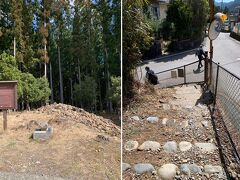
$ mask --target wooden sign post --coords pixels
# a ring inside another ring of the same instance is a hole
[[[17,109],[17,81],[0,81],[0,110],[3,110],[3,127],[4,131],[7,130],[7,110],[10,109]]]

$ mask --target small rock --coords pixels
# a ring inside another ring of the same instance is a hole
[[[201,121],[201,122],[203,126],[203,127],[208,128],[209,126],[208,125],[208,121]]]
[[[126,171],[131,168],[131,165],[127,163],[122,163],[122,171]]]
[[[166,126],[167,124],[168,119],[167,118],[163,118],[162,121],[162,125]]]
[[[190,176],[190,170],[188,166],[188,164],[182,164],[180,167],[180,169],[182,173],[187,175]]]
[[[186,141],[183,141],[179,143],[179,147],[180,151],[187,151],[191,149],[192,148],[192,144],[191,143]]]
[[[140,121],[140,118],[137,116],[132,116],[131,119],[136,121]]]
[[[137,149],[139,144],[137,143],[139,142],[131,140],[127,142],[126,142],[124,146],[125,150],[127,151],[131,151]]]
[[[164,150],[168,152],[175,152],[173,153],[177,152],[177,143],[174,141],[170,141],[166,143],[165,144],[163,147]]]
[[[199,149],[200,147],[200,149],[202,152],[206,152],[210,153],[211,152],[215,152],[213,151],[217,149],[218,148],[214,145],[216,144],[210,143],[195,143],[195,147],[196,145]]]
[[[204,168],[204,172],[209,173],[214,173],[223,174],[223,170],[221,166],[215,166],[209,165],[205,165]]]
[[[141,146],[140,145],[138,149],[141,150],[149,150],[156,151],[160,149],[160,143],[159,143],[155,141],[145,141]]]
[[[155,117],[151,116],[153,117],[149,117],[148,116],[147,121],[151,123],[155,123],[159,121],[159,118],[157,117]]]
[[[158,171],[158,173],[159,177],[163,180],[169,180],[174,179],[175,175],[176,176],[178,169],[178,167],[176,165],[172,164],[166,164],[162,166],[161,167]]]
[[[192,173],[196,173],[194,174],[198,173],[202,173],[202,171],[200,167],[195,164],[192,164],[188,165],[188,167],[191,172]]]
[[[155,170],[152,164],[146,163],[147,164],[140,163],[138,165],[137,163],[134,167],[134,171],[138,174],[146,173],[147,172],[151,172],[151,174],[154,170],[155,172]]]
[[[162,106],[164,110],[170,110],[170,108],[171,108],[169,104],[163,104]]]

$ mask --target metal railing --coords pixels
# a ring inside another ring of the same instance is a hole
[[[165,87],[170,87],[180,85],[193,83],[197,83],[204,82],[204,66],[201,69],[198,69],[198,61],[196,61],[185,65],[174,68],[159,72],[155,73],[158,77],[159,82],[159,86],[164,88]],[[204,64],[204,60],[203,62],[202,60],[203,66]]]
[[[221,111],[221,113],[222,117],[230,136],[231,136],[231,140],[236,149],[239,147],[240,149],[240,140],[239,142],[240,136],[240,78],[234,74],[218,64],[214,62],[212,64],[212,74],[211,83],[209,87],[209,88],[214,95],[215,96],[214,101],[214,108],[216,108]],[[239,154],[240,152],[236,152]]]

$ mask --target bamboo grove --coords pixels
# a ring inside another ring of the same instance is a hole
[[[120,53],[121,45],[120,40],[121,36],[120,19],[120,0],[24,0],[0,0],[0,80],[18,80],[18,90],[19,106],[21,109],[30,108],[34,108],[47,103],[59,102],[73,105],[84,108],[93,112],[106,110],[111,112],[119,110],[120,106]]]

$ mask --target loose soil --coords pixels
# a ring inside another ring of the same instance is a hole
[[[120,179],[120,163],[121,159],[120,140],[120,128],[114,124],[108,119],[94,115],[83,110],[72,106],[61,104],[54,104],[45,106],[35,111],[13,112],[8,113],[8,131],[0,130],[0,171],[5,172],[28,173],[28,174],[47,175],[53,177],[61,177],[65,179]],[[46,141],[36,141],[31,138],[33,131],[41,125],[47,123],[53,128],[53,137]],[[0,127],[2,127],[2,113],[0,113]]]

